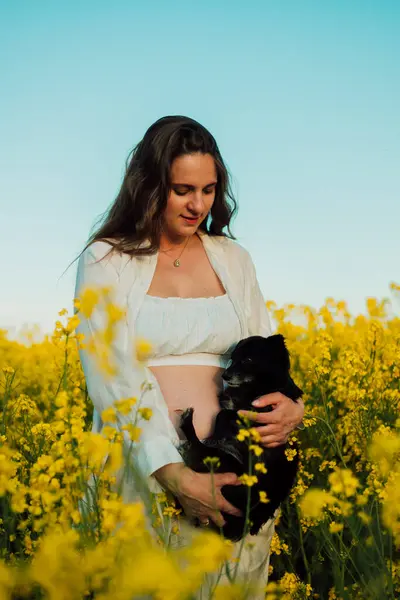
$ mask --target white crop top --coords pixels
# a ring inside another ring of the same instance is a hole
[[[148,355],[147,366],[179,365],[213,365],[225,368],[230,358],[231,353],[235,346],[241,338],[240,322],[228,294],[222,296],[193,298],[145,296],[137,315],[135,325],[135,335],[149,341],[152,346],[152,352]]]

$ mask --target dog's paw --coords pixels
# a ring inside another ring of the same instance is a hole
[[[194,409],[191,407],[188,408],[182,411],[181,416],[181,421],[183,422],[188,420],[192,421],[193,417]]]
[[[181,415],[180,416],[180,426],[185,435],[189,435],[187,433],[193,429],[193,419],[194,409],[191,407],[182,411]]]

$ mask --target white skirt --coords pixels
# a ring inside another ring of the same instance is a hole
[[[233,542],[233,549],[231,557],[228,562],[229,572],[233,575],[236,565],[238,564],[236,582],[254,587],[254,592],[245,600],[265,600],[265,588],[268,582],[268,576],[270,557],[270,548],[275,529],[275,523],[280,511],[279,507],[275,512],[273,517],[264,524],[256,535],[247,535],[243,544],[243,551],[239,552],[243,541]],[[193,535],[199,534],[200,529],[191,525],[188,519],[180,514],[178,523],[175,517],[165,519],[168,523],[163,532],[164,539],[168,539],[168,547],[173,550],[190,546]],[[225,563],[217,571],[207,574],[201,587],[195,595],[196,600],[209,600],[217,582],[219,586],[229,585],[229,579],[226,573]],[[179,533],[172,533],[172,529],[178,524]],[[240,554],[239,565],[236,560]],[[159,535],[154,531],[155,536]]]
[[[275,522],[278,512],[276,511],[274,518],[268,520],[256,535],[247,535],[244,542],[237,570],[237,581],[246,585],[254,586],[254,591],[246,600],[265,600],[265,588],[268,582],[268,574],[270,558],[270,547],[275,528]],[[223,564],[217,571],[206,575],[204,582],[195,596],[196,600],[209,600],[217,582],[218,587],[230,584]],[[179,526],[180,532],[172,542],[171,548],[184,546],[189,544],[194,530],[198,533],[198,529],[192,527],[187,520],[181,517]],[[230,573],[234,573],[242,542],[234,542],[234,547],[231,558],[228,562]]]

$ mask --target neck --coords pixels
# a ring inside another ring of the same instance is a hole
[[[161,234],[159,248],[160,251],[169,250],[174,250],[178,251],[183,249],[186,245],[186,249],[191,243],[191,239],[187,239],[193,237],[197,234],[192,234],[189,236],[174,236],[163,232]]]

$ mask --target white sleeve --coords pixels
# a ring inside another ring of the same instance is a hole
[[[147,484],[151,492],[157,493],[163,489],[152,475],[158,468],[170,463],[184,462],[173,441],[177,434],[168,416],[168,409],[158,384],[143,393],[141,387],[144,381],[155,381],[149,369],[136,360],[134,342],[128,338],[127,322],[125,317],[116,324],[114,338],[109,346],[110,358],[117,371],[116,375],[108,377],[98,367],[95,354],[79,347],[79,354],[90,399],[99,415],[117,400],[133,397],[137,398],[138,403],[141,396],[140,407],[148,407],[153,411],[150,420],[139,419],[138,425],[142,430],[140,440],[134,444],[134,465],[139,475]],[[115,259],[116,253],[99,260],[107,252],[99,251],[103,244],[109,249],[109,245],[102,242],[95,242],[79,257],[75,293],[75,298],[80,298],[84,288],[110,286],[114,292],[113,300],[121,309],[127,310],[127,295],[120,286],[118,263]],[[77,314],[80,320],[76,332],[85,335],[84,344],[106,328],[106,311],[103,303],[93,309],[90,317],[86,318],[81,311]],[[121,425],[134,422],[138,406],[134,405],[128,415],[118,414]],[[131,444],[128,432],[124,430],[124,439],[127,446]],[[95,342],[94,347],[98,358],[101,350]]]
[[[245,249],[245,308],[248,321],[249,336],[256,335],[267,337],[273,334],[271,323],[266,303],[261,291],[256,274],[256,270],[252,259],[248,251]]]

